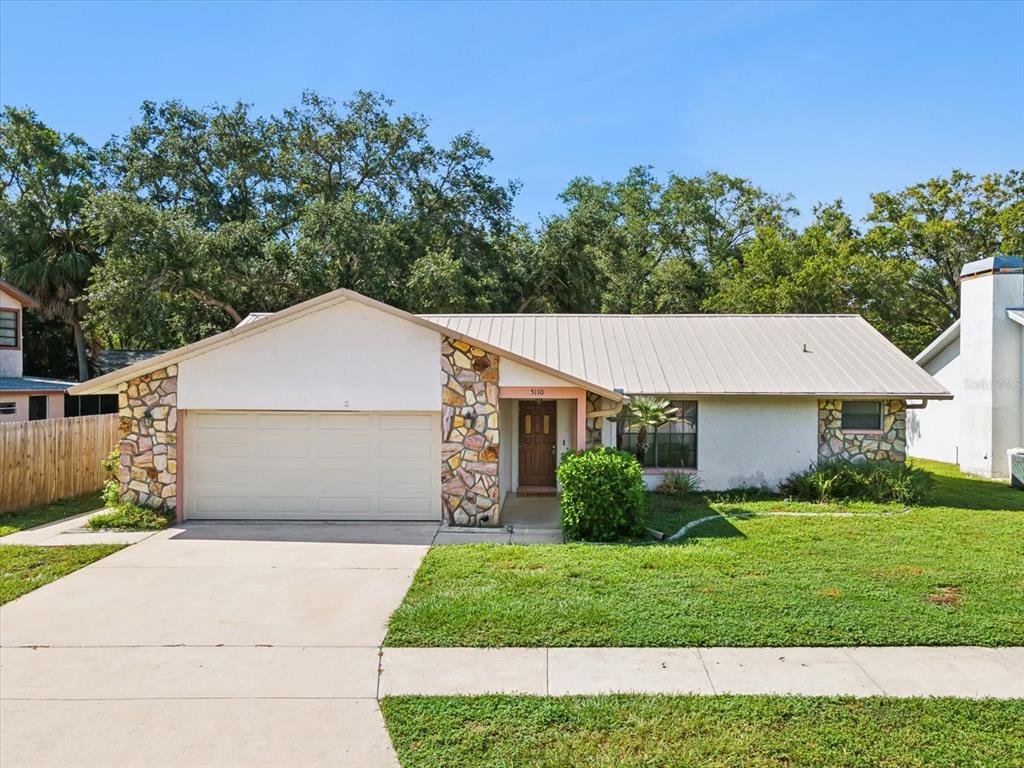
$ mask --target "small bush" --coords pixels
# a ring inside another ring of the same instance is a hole
[[[701,490],[703,483],[699,475],[692,473],[687,473],[679,471],[671,471],[663,474],[662,481],[657,490],[660,493],[665,495],[682,496],[689,495],[697,493]]]
[[[835,460],[816,465],[803,472],[792,473],[780,486],[780,491],[788,497],[799,500],[823,502],[850,500],[912,504],[922,501],[931,490],[933,479],[930,473],[903,463],[888,461],[868,461],[855,463],[847,461]]]
[[[578,540],[610,541],[639,534],[643,529],[646,494],[641,465],[632,454],[609,448],[599,448],[581,452],[566,454],[558,469],[558,479],[562,487],[561,508],[562,529],[567,539]]]
[[[106,529],[135,531],[158,530],[163,529],[175,521],[174,513],[144,508],[134,504],[119,504],[113,511],[94,516],[88,520],[88,526],[94,530]]]
[[[116,507],[120,502],[120,482],[119,478],[120,464],[120,451],[116,447],[101,463],[107,479],[104,483],[102,497],[103,504],[107,507]]]

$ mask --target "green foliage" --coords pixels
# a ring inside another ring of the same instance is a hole
[[[360,91],[342,105],[308,91],[295,106],[261,117],[243,103],[198,109],[177,101],[142,103],[138,121],[98,150],[42,124],[31,110],[4,109],[0,127],[0,273],[39,299],[48,331],[35,330],[34,345],[54,344],[54,332],[74,337],[79,375],[85,377],[87,347],[162,349],[179,346],[233,326],[250,311],[274,311],[342,286],[412,311],[681,313],[710,312],[860,313],[903,350],[913,355],[958,316],[958,270],[968,260],[1024,250],[1024,171],[976,176],[960,171],[897,191],[875,194],[865,233],[859,232],[839,201],[814,207],[814,222],[797,228],[790,196],[766,191],[749,180],[713,171],[694,176],[657,176],[651,168],[637,165],[618,181],[575,177],[559,196],[566,210],[531,227],[511,215],[518,182],[499,183],[490,173],[492,153],[470,132],[442,144],[431,141],[425,117],[397,112],[382,95]],[[29,349],[30,368],[68,365]]]
[[[641,466],[633,455],[609,448],[600,448],[576,453],[566,453],[557,472],[562,491],[560,503],[562,529],[567,539],[577,540],[610,541],[638,534],[642,529],[646,495]]]
[[[659,494],[674,496],[684,496],[699,492],[703,485],[702,480],[698,474],[678,471],[668,471],[663,474],[657,490]]]
[[[8,545],[0,546],[0,606],[115,552],[122,549],[124,545],[108,544],[96,544],[80,546],[48,546]]]
[[[744,502],[737,494],[701,494],[685,497],[650,496],[648,524],[662,531],[677,530],[685,522],[716,515],[678,543],[638,546],[633,544],[479,545],[431,548],[389,625],[386,645],[463,647],[740,646],[963,645],[1014,646],[1024,644],[1024,594],[1020,589],[1023,494],[1006,484],[962,475],[955,466],[914,460],[937,478],[927,505],[901,513],[902,505],[854,502],[826,505],[766,497]],[[947,588],[957,589],[958,604],[947,603]],[[760,512],[809,512],[817,515],[764,515]]]
[[[672,696],[631,694],[590,696],[404,696],[383,698],[380,707],[402,768],[437,768],[441,766],[568,768],[587,766],[610,768],[737,768],[852,768],[970,766],[990,768],[1017,768],[1024,763],[1024,701],[939,698],[834,697],[719,695]]]
[[[933,485],[933,479],[929,472],[908,464],[889,461],[867,461],[854,463],[848,461],[834,460],[820,463],[802,472],[793,472],[780,486],[780,492],[791,498],[804,501],[824,502],[854,500],[870,501],[879,503],[894,502],[908,504],[919,503],[926,498]]]
[[[94,492],[80,496],[63,499],[47,504],[12,511],[0,512],[0,536],[4,536],[55,521],[96,510],[101,506],[101,500],[97,493]]]
[[[128,503],[118,505],[110,512],[94,516],[88,520],[89,527],[94,530],[122,530],[135,531],[160,530],[175,522],[175,516],[173,512],[155,510]]]
[[[79,381],[89,378],[86,343],[82,322],[88,311],[85,293],[92,269],[100,262],[100,246],[86,229],[82,212],[100,185],[97,155],[83,140],[73,134],[61,134],[45,126],[32,111],[5,107],[0,118],[0,273],[34,297],[40,304],[40,313],[44,320],[55,320],[64,324],[73,337],[77,360]]]
[[[119,479],[120,463],[120,452],[119,448],[114,448],[102,462],[102,466],[106,477],[103,488],[102,500],[105,507],[116,507],[120,502],[120,483]]]

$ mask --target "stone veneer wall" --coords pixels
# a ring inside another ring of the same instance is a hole
[[[441,359],[442,413],[442,509],[445,522],[451,525],[499,525],[499,500],[498,357],[464,342],[442,337]]]
[[[158,509],[163,508],[174,510],[177,505],[177,365],[171,366],[143,375],[120,385],[119,394],[120,428],[120,476],[122,501]]]
[[[603,433],[604,417],[599,417],[595,418],[588,416],[586,420],[587,449],[603,446]],[[588,414],[592,412],[602,410],[603,397],[594,393],[588,392],[586,396]]]
[[[835,458],[854,461],[869,459],[903,462],[906,458],[906,413],[904,400],[883,401],[883,420],[881,432],[843,432],[841,424],[842,400],[830,399],[818,401],[818,461],[825,461]]]

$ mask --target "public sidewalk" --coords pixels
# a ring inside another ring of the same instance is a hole
[[[378,695],[479,695],[489,693],[549,695],[628,693],[665,694],[771,694],[918,697],[923,696],[950,696],[966,698],[1024,698],[1024,648],[938,647],[886,647],[794,648],[388,648],[382,649]]]
[[[153,536],[158,531],[118,531],[108,530],[94,531],[86,526],[88,519],[96,515],[110,511],[108,507],[47,523],[28,529],[0,537],[0,545],[60,546],[102,544],[133,544]]]

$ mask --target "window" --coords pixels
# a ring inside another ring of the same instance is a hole
[[[13,402],[0,402],[0,415],[11,415],[16,413],[16,404]]]
[[[43,395],[31,395],[29,398],[29,403],[28,416],[29,420],[43,420],[47,418],[48,409],[47,408],[47,396]]]
[[[648,431],[646,451],[641,461],[645,467],[670,469],[697,468],[697,401],[672,401],[671,406],[677,409],[677,420]],[[630,422],[628,415],[623,412],[618,421],[617,445],[621,450],[636,453],[639,433],[639,425]]]
[[[882,415],[881,401],[843,401],[842,406],[841,426],[844,431],[881,430],[882,426],[881,413]]]
[[[19,330],[18,326],[19,314],[18,310],[11,310],[5,309],[0,311],[0,348],[19,348]]]

